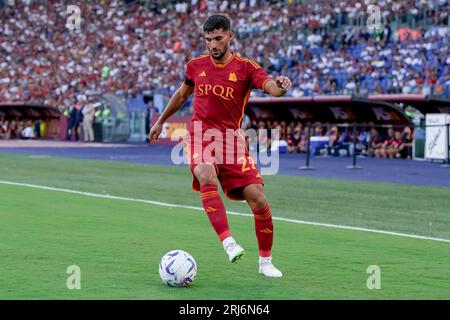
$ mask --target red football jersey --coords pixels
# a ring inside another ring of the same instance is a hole
[[[231,59],[226,64],[217,64],[209,54],[200,56],[189,61],[186,66],[185,84],[194,86],[193,115],[189,131],[193,134],[193,125],[194,121],[202,121],[202,131],[212,128],[219,129],[222,133],[227,129],[239,130],[244,115],[244,111],[252,89],[260,89],[265,91],[265,85],[267,81],[271,79],[265,72],[256,62],[233,53]]]

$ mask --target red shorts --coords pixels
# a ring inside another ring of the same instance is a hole
[[[203,142],[195,149],[193,138],[185,142],[185,155],[190,167],[193,178],[192,187],[195,191],[200,191],[200,184],[194,173],[195,167],[199,164],[206,163],[210,163],[214,165],[217,177],[224,193],[230,200],[245,200],[242,196],[242,191],[245,186],[252,184],[265,184],[257,168],[255,160],[249,153],[247,148],[243,149],[239,155],[234,147],[234,154],[227,154],[232,161],[226,161],[227,156],[226,151],[222,153],[226,148],[219,148],[211,150],[211,146],[207,147],[211,142]],[[217,155],[222,154],[222,156]]]

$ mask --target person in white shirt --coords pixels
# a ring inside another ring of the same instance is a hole
[[[22,131],[21,134],[21,138],[24,139],[33,139],[34,137],[34,130],[31,124],[32,123],[28,121],[25,127]]]
[[[90,103],[86,104],[82,110],[83,114],[83,127],[84,141],[87,142],[93,142],[94,140],[94,136],[93,125],[96,108],[100,106],[102,104],[98,103],[93,103],[91,100]]]

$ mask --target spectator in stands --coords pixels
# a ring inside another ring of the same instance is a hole
[[[73,106],[69,107],[68,107],[64,113],[67,117],[66,137],[67,142],[72,140],[72,136],[77,134],[75,129],[77,109]]]
[[[281,121],[279,126],[277,125],[274,126],[274,128],[280,130],[280,139],[285,140],[286,142],[287,138],[287,125],[285,121]]]
[[[2,127],[4,134],[4,139],[9,139],[8,131],[9,129],[9,121],[7,120],[3,120],[2,123]]]
[[[395,132],[393,128],[389,128],[388,131],[387,137],[384,139],[379,152],[380,152],[380,156],[386,158],[393,158],[396,152],[396,148],[397,148],[400,141],[397,140],[395,136]]]
[[[67,1],[53,3],[16,1],[0,9],[0,100],[47,103],[62,108],[65,100],[88,90],[116,93],[128,97],[135,90],[142,92],[148,90],[164,95],[173,93],[176,88],[174,84],[182,80],[183,75],[175,71],[190,58],[203,53],[201,36],[197,27],[214,7],[237,20],[237,31],[233,47],[238,52],[244,52],[268,71],[286,70],[289,77],[293,79],[294,87],[291,94],[297,96],[320,94],[360,93],[369,92],[385,93],[399,91],[407,79],[406,90],[419,91],[434,86],[439,78],[445,95],[449,92],[446,83],[449,49],[447,20],[449,9],[448,1],[415,1],[413,6],[409,0],[385,1],[382,7],[383,20],[388,22],[398,18],[400,22],[408,19],[416,25],[426,25],[426,19],[434,23],[414,31],[411,39],[409,28],[400,42],[390,36],[390,25],[386,22],[385,31],[378,42],[368,34],[365,24],[354,26],[360,21],[367,21],[360,15],[367,12],[367,2],[350,2],[343,0],[318,2],[298,0],[287,1],[245,1],[237,2],[198,1],[145,7],[137,2],[130,4],[115,0],[80,3],[83,14],[83,31],[68,31],[58,15],[65,16]],[[422,69],[421,74],[434,76],[424,78],[423,84],[415,80],[418,67]],[[185,39],[179,40],[183,34],[191,34]],[[440,61],[433,58],[441,55],[445,58]],[[438,84],[434,91],[443,92]]]
[[[434,86],[433,94],[437,96],[440,96],[444,95],[445,91],[443,86],[442,85],[438,80]]]
[[[19,129],[18,126],[17,121],[13,120],[12,120],[7,128],[7,139],[15,139],[19,137],[18,130]]]
[[[367,156],[368,155],[369,143],[369,133],[364,126],[366,124],[363,124],[363,126],[358,134],[357,139],[356,148],[356,152],[363,156]]]
[[[80,102],[79,104],[75,105],[75,111],[76,109],[75,118],[75,125],[73,130],[75,134],[75,141],[79,141],[80,136],[80,132],[83,121],[83,110],[87,102],[86,98],[83,97]]]
[[[20,138],[28,140],[28,139],[32,139],[35,137],[34,133],[34,129],[31,121],[27,121],[25,126],[24,127],[21,131],[20,134]]]
[[[408,159],[412,159],[412,149],[414,138],[413,132],[411,128],[407,126],[407,127],[404,128],[401,138],[402,143],[400,145],[397,151],[396,157],[399,158]]]
[[[301,138],[299,146],[299,151],[302,152],[307,152],[308,144],[308,136],[310,131],[310,127],[306,125],[301,135]]]
[[[328,154],[331,155],[340,155],[338,154],[339,140],[339,131],[337,126],[333,126],[328,133],[329,138],[328,147]]]
[[[323,128],[321,123],[320,122],[316,122],[318,123],[315,123],[314,129],[311,135],[312,136],[321,136],[325,135],[323,133]]]
[[[301,129],[300,127],[296,127],[292,133],[291,131],[288,135],[287,143],[288,145],[288,152],[291,153],[297,153],[301,151],[301,147],[300,143],[302,138],[302,134]]]
[[[88,103],[84,105],[82,109],[83,117],[83,131],[84,141],[87,142],[93,142],[94,140],[94,133],[93,126],[96,109],[98,107],[102,104],[98,103],[94,103],[94,99],[90,98]]]
[[[149,142],[148,135],[150,131],[150,129],[152,125],[152,117],[153,117],[158,113],[158,109],[154,106],[154,100],[153,95],[149,95],[144,97],[144,101],[147,105],[147,108],[145,114],[145,122],[146,138],[146,142]]]
[[[0,139],[6,139],[6,130],[5,128],[3,119],[1,119],[0,122]]]
[[[41,137],[41,127],[42,121],[40,119],[36,119],[34,122],[34,136],[37,140],[38,139]]]
[[[329,141],[327,151],[328,151],[328,155],[339,156],[341,155],[341,150],[345,151],[345,155],[350,156],[350,153],[348,141],[349,135],[347,130],[342,130],[342,132],[340,132],[337,126],[333,126],[327,134],[329,137]]]
[[[395,131],[394,136],[394,137],[392,140],[390,148],[387,149],[387,156],[390,158],[398,158],[399,154],[399,150],[402,144],[403,144],[402,137],[402,133],[398,131]]]
[[[380,157],[383,155],[382,154],[381,150],[383,145],[383,141],[378,131],[374,128],[372,128],[370,132],[370,140],[369,146],[370,144],[368,155],[371,156]]]

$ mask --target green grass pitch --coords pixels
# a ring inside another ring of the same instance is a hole
[[[230,264],[205,214],[192,209],[169,207],[130,201],[107,199],[0,183],[0,299],[289,299],[450,299],[450,243],[276,221],[273,253],[275,265],[285,273],[282,279],[270,279],[258,274],[257,263],[258,252],[252,217],[229,215],[229,222],[233,235],[246,250],[245,258],[237,264]],[[448,188],[428,187],[284,176],[265,176],[265,188],[274,216],[450,239],[450,194]],[[186,167],[169,167],[77,159],[39,158],[0,154],[0,180],[32,184],[200,207],[199,195],[191,190],[191,175]],[[197,277],[190,288],[173,288],[165,286],[159,278],[158,263],[163,254],[174,249],[186,250],[194,256],[198,265]],[[68,290],[66,267],[77,264],[81,270],[81,290]],[[381,289],[369,290],[366,285],[369,265],[378,265],[381,271]],[[227,209],[244,213],[251,213],[245,203],[225,200]]]

